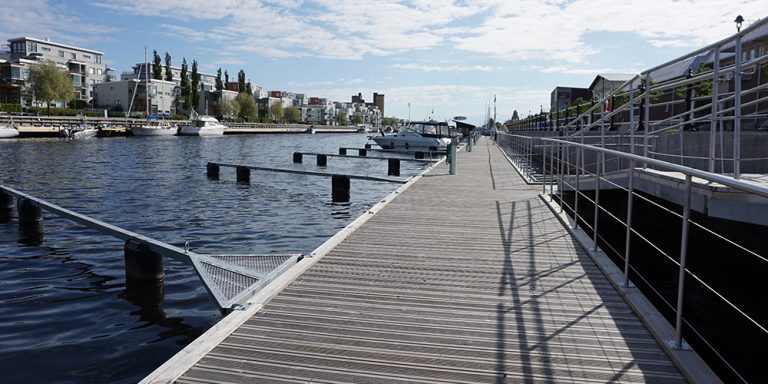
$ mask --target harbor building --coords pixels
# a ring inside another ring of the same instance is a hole
[[[592,93],[589,89],[583,88],[558,86],[551,92],[551,99],[550,110],[554,111],[562,109],[569,105],[573,105],[575,100],[581,98],[582,100],[589,101],[592,99]]]
[[[93,86],[94,97],[93,108],[103,108],[114,114],[144,115],[147,104],[147,98],[149,101],[149,114],[170,115],[176,113],[177,86],[175,82],[162,80],[151,79],[147,82],[135,79],[128,80],[114,81],[97,84]],[[147,94],[147,85],[150,90]]]
[[[98,51],[57,43],[47,39],[41,39],[30,37],[19,37],[6,40],[10,43],[0,53],[0,101],[25,105],[32,105],[31,97],[24,97],[24,84],[28,77],[28,68],[35,63],[50,60],[63,70],[69,73],[73,86],[74,100],[89,104],[93,101],[92,86],[104,82],[107,68],[103,61],[104,53]]]

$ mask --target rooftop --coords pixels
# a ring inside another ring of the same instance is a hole
[[[92,50],[84,48],[73,46],[63,44],[54,42],[47,39],[41,39],[30,37],[19,37],[17,38],[8,39],[7,41],[13,43],[11,42],[31,41],[41,43],[48,44],[64,48],[72,49],[81,51],[95,54],[104,55],[104,53],[99,51]]]

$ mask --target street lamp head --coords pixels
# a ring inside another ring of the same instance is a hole
[[[744,18],[740,15],[738,15],[734,21],[736,23],[737,31],[738,32],[739,32],[743,22],[744,22]]]

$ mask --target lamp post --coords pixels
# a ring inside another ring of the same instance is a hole
[[[741,27],[743,22],[744,22],[744,18],[740,15],[738,15],[734,21],[736,23],[737,31],[738,32],[740,32]]]

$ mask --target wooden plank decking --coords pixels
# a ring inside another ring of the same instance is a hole
[[[382,383],[633,382],[678,383],[686,380],[606,278],[538,196],[538,188],[526,185],[494,146],[484,139],[469,153],[460,153],[457,176],[450,176],[444,163],[418,181],[287,287],[176,381],[182,383],[328,382]]]

